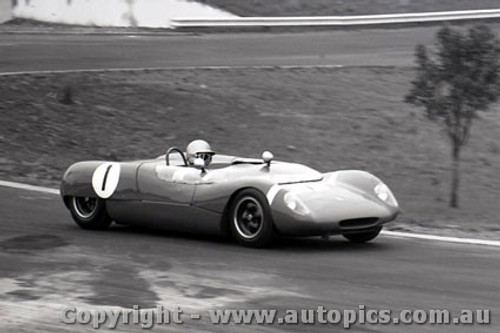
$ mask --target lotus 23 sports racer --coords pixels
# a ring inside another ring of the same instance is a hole
[[[138,224],[184,231],[233,235],[239,242],[247,246],[260,247],[269,243],[275,235],[313,236],[341,234],[353,242],[366,242],[375,238],[381,230],[383,224],[395,219],[399,211],[398,203],[390,190],[381,180],[367,172],[352,170],[320,173],[304,165],[274,161],[271,152],[263,152],[262,159],[244,158],[215,154],[207,142],[196,139],[188,145],[185,152],[175,147],[169,149],[166,154],[154,159],[125,162],[90,161],[73,164],[65,173],[61,186],[61,195],[75,222],[84,229],[105,229],[112,222],[129,225]]]

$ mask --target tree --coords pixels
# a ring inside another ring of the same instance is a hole
[[[456,30],[449,27],[443,27],[436,34],[435,48],[429,49],[423,45],[417,45],[415,52],[417,67],[415,79],[405,101],[414,105],[423,107],[429,119],[438,123],[443,126],[450,140],[452,156],[450,206],[457,209],[459,205],[458,193],[461,150],[468,141],[473,120],[477,118],[479,111],[486,111],[492,103],[496,102],[500,94],[500,41],[487,25],[478,25],[466,31]]]

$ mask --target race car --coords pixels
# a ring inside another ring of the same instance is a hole
[[[366,171],[346,170],[323,173],[301,164],[275,161],[272,153],[265,151],[260,158],[246,158],[216,154],[205,140],[193,140],[184,151],[175,147],[170,148],[165,155],[152,159],[122,162],[104,161],[88,161],[72,164],[65,173],[61,184],[60,193],[75,222],[84,229],[105,229],[113,222],[126,225],[142,225],[181,231],[231,235],[243,245],[254,247],[266,247],[277,235],[296,236],[326,236],[340,234],[352,242],[366,242],[376,238],[384,224],[395,219],[400,209],[397,201],[390,189],[379,179]]]

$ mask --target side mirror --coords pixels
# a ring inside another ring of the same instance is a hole
[[[271,152],[267,151],[264,151],[262,154],[262,158],[264,162],[265,163],[269,166],[274,157],[274,156]]]
[[[203,159],[201,158],[195,158],[193,164],[195,168],[200,170],[203,171],[205,170],[205,163]]]

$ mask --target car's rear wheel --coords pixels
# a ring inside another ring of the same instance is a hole
[[[69,209],[74,220],[82,229],[92,229],[96,230],[105,229],[110,225],[112,221],[106,212],[104,201],[102,199],[90,197],[71,197],[69,200]]]
[[[372,230],[365,232],[355,233],[351,233],[343,234],[344,237],[350,241],[354,243],[364,243],[372,240],[377,237],[382,229],[382,227],[380,226],[373,230]]]
[[[269,244],[273,237],[273,224],[270,209],[265,196],[259,191],[255,189],[246,189],[237,194],[232,203],[229,216],[230,220],[231,230],[233,235],[237,241],[246,246],[253,247],[263,247]]]

